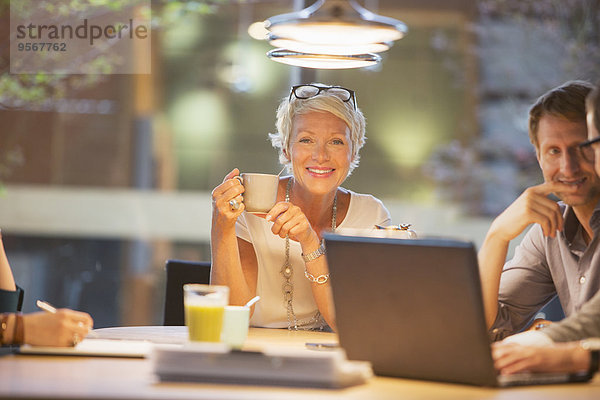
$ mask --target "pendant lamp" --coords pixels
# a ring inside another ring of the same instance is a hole
[[[382,59],[376,53],[388,50],[393,42],[403,37],[407,31],[406,25],[401,21],[375,14],[359,5],[355,0],[318,0],[312,5],[300,11],[275,16],[265,20],[265,26],[270,33],[268,40],[273,45],[281,48],[267,53],[272,60],[288,64],[315,68],[326,68],[312,65],[330,65],[328,68],[353,68],[373,65]],[[327,56],[331,58],[331,63],[325,63]],[[307,64],[301,65],[305,59]],[[292,59],[288,63],[288,57]]]
[[[335,44],[321,44],[311,43],[278,37],[269,33],[268,38],[269,43],[275,47],[288,49],[288,50],[307,53],[341,55],[354,55],[370,53],[377,53],[385,51],[391,47],[391,43],[374,43],[352,44],[345,44],[341,45]]]
[[[284,49],[275,49],[268,52],[267,55],[270,59],[284,64],[308,68],[329,69],[341,69],[360,68],[375,65],[381,61],[381,57],[376,54],[342,55],[307,53],[297,52]]]

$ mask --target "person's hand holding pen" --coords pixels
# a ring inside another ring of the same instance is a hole
[[[86,337],[89,331],[93,326],[93,320],[89,314],[68,309],[57,309],[45,302],[38,300],[36,304],[40,308],[45,311],[33,313],[23,315],[24,339],[24,343],[36,346],[54,346],[65,347],[74,346]]]
[[[11,312],[0,312],[0,346],[27,344],[37,346],[56,346],[65,347],[74,346],[86,337],[93,325],[93,321],[89,314],[68,309],[57,309],[45,302],[38,300],[37,304],[44,312],[23,314]],[[3,247],[1,230],[0,232],[0,289],[16,293],[14,279]]]

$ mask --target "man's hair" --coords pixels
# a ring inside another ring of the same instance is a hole
[[[548,115],[563,118],[571,122],[585,121],[586,117],[586,98],[593,88],[593,85],[585,81],[576,80],[567,82],[560,86],[552,89],[538,98],[534,105],[529,109],[529,137],[531,142],[538,151],[539,145],[537,134],[539,125],[541,118]]]
[[[586,102],[586,106],[587,112],[592,112],[593,122],[596,129],[600,134],[600,81],[587,97]]]

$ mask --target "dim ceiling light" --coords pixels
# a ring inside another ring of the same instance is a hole
[[[402,22],[395,19],[378,15],[362,7],[354,0],[318,0],[311,6],[297,12],[279,15],[270,18],[265,21],[265,27],[275,36],[301,42],[325,45],[351,45],[392,42],[401,38],[407,33],[407,26]]]
[[[378,54],[343,55],[323,54],[305,53],[293,51],[285,49],[275,49],[268,52],[267,55],[270,59],[284,64],[308,68],[329,69],[341,69],[360,68],[374,65],[380,62],[381,58]]]

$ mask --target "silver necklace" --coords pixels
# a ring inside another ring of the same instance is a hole
[[[306,321],[298,321],[293,308],[293,284],[291,280],[293,273],[293,268],[290,262],[289,249],[290,251],[290,242],[289,235],[286,235],[285,242],[285,260],[281,270],[281,273],[284,279],[283,288],[283,298],[287,308],[288,328],[290,330],[296,330],[303,329],[308,326],[319,321],[321,324],[318,330],[323,330],[324,322],[320,313],[318,310],[310,320]],[[332,219],[331,226],[333,232],[336,228],[337,204],[337,190],[336,188],[332,209]],[[286,186],[285,202],[290,202],[290,193],[292,181],[293,178],[290,178]]]

